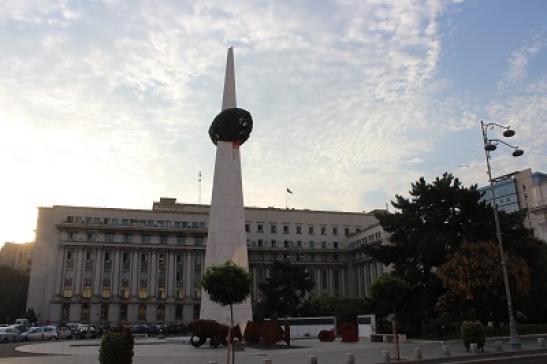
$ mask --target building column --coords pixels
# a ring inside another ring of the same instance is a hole
[[[120,258],[121,254],[120,249],[115,249],[113,256],[110,258],[113,260],[112,265],[112,296],[115,297],[119,296],[119,292],[120,272]],[[119,306],[118,308],[118,321],[119,319]]]
[[[94,287],[93,294],[95,296],[100,296],[102,285],[102,279],[101,281],[103,262],[104,252],[102,248],[98,247],[95,251],[95,268],[94,266],[95,272],[94,280],[93,289]]]
[[[329,294],[330,296],[334,296],[334,279],[333,268],[331,267],[329,267],[327,271],[328,271],[328,288]]]
[[[167,303],[166,305],[165,303],[165,322],[167,323],[171,322],[175,322],[175,305],[171,303]]]
[[[129,303],[127,306],[127,321],[130,323],[136,323],[138,320],[138,306],[140,306],[136,303]]]
[[[341,267],[339,270],[339,284],[341,297],[350,297],[347,294],[348,291],[346,286],[347,278],[346,280],[347,273],[346,269],[345,269]]]
[[[108,316],[109,322],[114,323],[118,323],[120,320],[120,307],[118,303],[110,303],[109,306],[109,311]]]
[[[193,321],[194,321],[193,314],[193,304],[184,304],[183,307],[183,312],[182,321],[185,323],[189,323]]]
[[[57,267],[56,278],[55,289],[55,293],[54,291],[55,296],[60,296],[62,292],[63,284],[63,276],[65,264],[65,254],[66,248],[64,247],[60,247],[58,252]]]
[[[148,323],[156,323],[157,321],[157,305],[155,304],[147,304],[146,317],[147,324]]]
[[[321,266],[319,266],[315,268],[316,286],[316,291],[318,296],[321,296],[322,294],[322,283],[321,270]]]
[[[70,304],[69,315],[69,321],[74,322],[80,322],[81,320],[81,311],[82,307],[81,303],[72,303]]]
[[[61,304],[59,303],[53,303],[50,305],[50,309],[49,320],[53,322],[54,323],[58,323],[60,322],[61,314]]]
[[[167,256],[167,272],[166,279],[167,297],[169,298],[173,298],[174,296],[175,278],[176,280],[175,273],[175,251],[171,250],[169,250]],[[167,311],[167,306],[166,308],[166,313]]]
[[[74,295],[77,296],[81,296],[82,292],[82,274],[84,270],[85,267],[83,262],[84,258],[84,249],[79,247],[76,251],[76,256],[74,272],[75,270],[75,290]]]
[[[185,252],[184,261],[185,259],[185,264],[183,268],[184,270],[184,285],[185,297],[193,297],[193,265],[192,256],[189,252]]]
[[[139,250],[135,249],[132,253],[131,266],[131,271],[130,290],[130,294],[133,298],[137,296],[138,288],[138,282],[139,260]],[[129,312],[128,313],[128,319],[129,317]],[[128,310],[129,311],[129,307]]]
[[[96,303],[91,303],[90,306],[90,317],[89,322],[91,323],[95,323],[100,321],[100,304]]]
[[[150,297],[154,297],[154,299],[157,295],[156,289],[157,285],[157,273],[158,268],[157,259],[157,251],[153,250],[150,255],[149,273],[148,296]]]

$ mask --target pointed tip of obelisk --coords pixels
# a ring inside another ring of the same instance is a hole
[[[235,82],[234,60],[233,51],[233,47],[229,47],[227,53],[226,71],[225,78],[222,107],[222,110],[224,110],[237,107],[236,99]]]

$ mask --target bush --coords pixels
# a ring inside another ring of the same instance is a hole
[[[469,351],[470,343],[476,343],[479,350],[483,351],[484,346],[485,342],[485,337],[483,329],[481,323],[478,321],[464,321],[461,326],[461,339],[463,340],[466,350]]]
[[[102,337],[99,356],[99,362],[102,364],[130,364],[132,363],[134,343],[133,336],[128,328],[122,327],[114,328],[107,331]]]
[[[330,342],[334,341],[335,337],[335,331],[333,330],[321,330],[319,333],[318,337],[321,342]]]

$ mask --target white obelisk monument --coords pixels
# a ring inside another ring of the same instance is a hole
[[[229,260],[247,270],[249,269],[245,227],[245,215],[243,201],[241,166],[240,159],[240,145],[247,139],[252,128],[252,120],[250,114],[244,110],[237,108],[236,102],[233,48],[229,48],[228,53],[222,107],[222,111],[215,119],[209,131],[210,137],[216,145],[216,155],[214,177],[207,238],[205,261],[205,269],[214,264],[222,264]],[[228,306],[224,307],[211,301],[207,293],[202,290],[200,319],[213,319],[230,327],[230,311]],[[252,310],[250,298],[244,302],[233,306],[234,323],[245,325],[248,320],[252,320]]]

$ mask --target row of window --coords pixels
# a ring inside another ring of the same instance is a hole
[[[154,244],[166,244],[189,245],[203,245],[203,238],[200,236],[187,236],[179,235],[173,236],[166,234],[155,235],[153,234],[137,234],[127,233],[119,234],[108,232],[99,234],[94,231],[68,231],[61,234],[61,239],[68,241],[80,241],[118,243],[131,243]]]
[[[102,303],[99,307],[99,317],[100,321],[109,321],[110,316],[109,309],[110,311],[110,306],[115,304]],[[84,303],[81,307],[81,311],[79,321],[83,323],[90,323],[90,303]],[[147,312],[153,308],[141,303],[138,307],[137,316],[138,321],[142,322],[147,321]],[[161,304],[155,307],[155,311],[153,313],[157,322],[162,322],[166,320],[165,313],[165,306]],[[128,320],[128,304],[120,304],[118,308],[119,310],[119,319],[122,323]],[[63,303],[61,307],[61,321],[69,321],[70,317],[70,303]],[[183,320],[183,305],[177,304],[175,307],[175,321]],[[193,319],[197,318],[196,313],[199,315],[199,304],[197,311],[194,306],[194,315]]]
[[[247,247],[263,247],[276,248],[281,247],[289,249],[304,248],[305,246],[310,249],[320,248],[322,249],[326,249],[330,248],[327,242],[323,241],[318,245],[315,244],[315,241],[309,241],[306,246],[306,242],[300,241],[296,241],[284,240],[282,246],[280,241],[278,245],[277,240],[273,239],[269,241],[269,243],[265,240],[259,239],[256,241],[252,241],[249,239],[247,239]],[[339,242],[332,242],[332,249],[339,249]]]
[[[265,254],[250,254],[250,261],[261,261],[284,260],[291,260],[293,259],[297,262],[311,262],[309,263],[318,262],[338,262],[339,258],[337,254],[320,254],[316,255],[312,254],[304,254],[298,252],[291,254],[286,253],[282,254],[271,254],[273,255]]]
[[[329,274],[328,270],[320,270],[319,273],[320,280],[319,285],[320,290],[329,290]],[[339,293],[340,287],[340,281],[341,275],[338,270],[332,270],[332,288],[335,293]],[[257,283],[259,284],[265,281],[268,274],[264,269],[259,268],[256,273],[257,275]],[[315,274],[314,272],[308,272],[312,281],[317,284]]]
[[[92,268],[94,260],[94,255],[92,250],[85,250],[85,261],[86,267]],[[74,250],[68,249],[66,252],[66,262],[68,267],[74,267],[75,252]],[[165,267],[166,261],[166,254],[161,252],[157,253],[157,262],[160,270]],[[104,264],[109,266],[112,264],[113,256],[113,252],[107,250],[104,253]],[[122,264],[124,265],[130,262],[130,251],[122,251],[121,256]],[[149,253],[142,252],[140,255],[141,266],[148,264],[149,260]],[[179,265],[183,264],[184,258],[184,253],[179,253],[175,255],[176,259],[176,264]]]
[[[378,232],[372,233],[362,238],[355,241],[352,241],[349,245],[350,248],[355,248],[353,247],[361,246],[368,243],[375,242],[381,240],[382,236],[381,231],[376,231]]]
[[[64,222],[65,223],[100,225],[126,226],[143,227],[172,228],[185,230],[190,229],[195,229],[203,230],[207,228],[205,222],[193,221],[180,221],[162,220],[140,219],[113,218],[95,217],[68,216],[67,217]]]
[[[245,229],[247,233],[255,232],[258,233],[265,233],[265,223],[257,223],[251,232],[251,226],[250,222],[245,224]],[[282,224],[282,234],[291,234],[291,224]],[[278,225],[274,224],[269,224],[269,232],[272,234],[278,234]],[[296,224],[294,232],[299,235],[303,233],[304,230],[302,224]],[[307,235],[315,235],[315,226],[307,226]],[[319,226],[319,235],[327,235],[327,226]],[[339,232],[339,228],[336,226],[331,226],[331,234],[334,236],[338,236]],[[350,230],[349,226],[344,228],[344,233],[346,236],[350,235]],[[356,228],[355,232],[360,231],[360,228]]]

